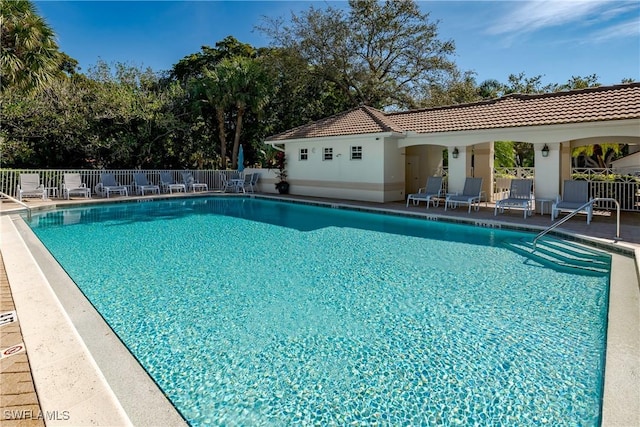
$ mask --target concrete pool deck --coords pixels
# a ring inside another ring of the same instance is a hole
[[[182,425],[186,423],[74,284],[18,215],[7,215],[17,206],[2,202],[0,221],[0,248],[26,351],[23,356],[13,355],[2,359],[3,386],[6,360],[14,364],[17,357],[27,358],[40,406],[39,412],[49,425]],[[570,220],[558,229],[562,233],[613,252],[607,344],[603,421],[604,426],[640,425],[640,290],[638,278],[640,253],[640,214],[623,213],[621,239],[615,239],[615,217],[600,212],[588,227],[582,215]],[[383,213],[416,216],[434,220],[465,222],[481,226],[541,230],[551,223],[549,216],[535,215],[525,220],[517,209],[494,217],[492,204],[468,214],[466,209],[446,210],[441,207],[425,210],[424,205],[405,207],[404,203],[366,203],[287,196],[289,200],[305,203],[327,204],[335,208],[350,208],[370,210]],[[34,209],[49,209],[88,202],[82,198],[69,201],[57,200],[28,202]],[[17,422],[34,419],[26,409],[21,420],[18,416],[21,412],[3,413],[2,425],[24,425]],[[136,199],[119,197],[110,200],[94,199],[88,203],[113,202]],[[4,334],[8,326],[4,325],[0,330],[3,350],[14,343],[5,344]],[[19,399],[20,389],[8,390],[13,397]],[[4,404],[9,400],[2,398],[1,409],[14,406]],[[268,195],[256,197],[278,197]],[[149,199],[159,196],[145,196]]]

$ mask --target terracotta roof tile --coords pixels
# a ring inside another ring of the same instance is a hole
[[[382,111],[366,106],[361,106],[339,114],[308,124],[297,127],[276,135],[267,138],[267,141],[308,138],[374,133],[389,132],[402,132],[402,129],[393,123]]]
[[[278,134],[267,139],[271,141],[316,137],[348,135],[368,133],[413,131],[419,133],[434,133],[499,128],[518,127],[614,120],[640,118],[640,82],[622,85],[610,86],[544,94],[528,95],[514,94],[493,100],[461,105],[394,113],[387,113],[365,106],[356,108],[334,116]]]

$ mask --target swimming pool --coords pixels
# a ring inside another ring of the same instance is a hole
[[[538,264],[506,248],[504,242],[532,237],[521,233],[251,199],[216,198],[124,204],[34,214],[34,231],[191,424],[346,424],[350,422],[396,424],[576,424],[595,425],[599,423],[605,341],[608,275],[571,274]]]

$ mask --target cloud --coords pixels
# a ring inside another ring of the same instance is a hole
[[[505,3],[512,7],[511,11],[500,17],[488,28],[487,33],[495,35],[502,35],[507,34],[512,37],[523,34],[532,33],[547,28],[569,25],[581,25],[588,24],[593,25],[614,20],[629,11],[640,10],[637,2],[626,2],[607,0],[536,0],[534,1],[522,1]],[[599,32],[608,33],[607,28]]]
[[[640,18],[628,21],[603,29],[592,34],[590,38],[592,42],[604,42],[612,39],[632,37],[640,37]]]

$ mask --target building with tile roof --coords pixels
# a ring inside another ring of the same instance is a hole
[[[286,151],[291,192],[295,194],[382,202],[400,200],[426,182],[427,177],[442,171],[442,150],[448,149],[449,187],[451,191],[460,191],[466,176],[483,176],[483,188],[487,194],[492,194],[493,176],[493,141],[509,140],[532,143],[536,154],[536,196],[548,198],[559,194],[562,181],[571,177],[571,149],[576,146],[610,142],[640,145],[640,83],[627,84],[543,94],[511,94],[498,99],[466,104],[401,112],[385,112],[364,105],[269,137],[265,142]],[[543,157],[541,153],[546,145],[549,154]],[[452,151],[459,153],[453,160]]]

